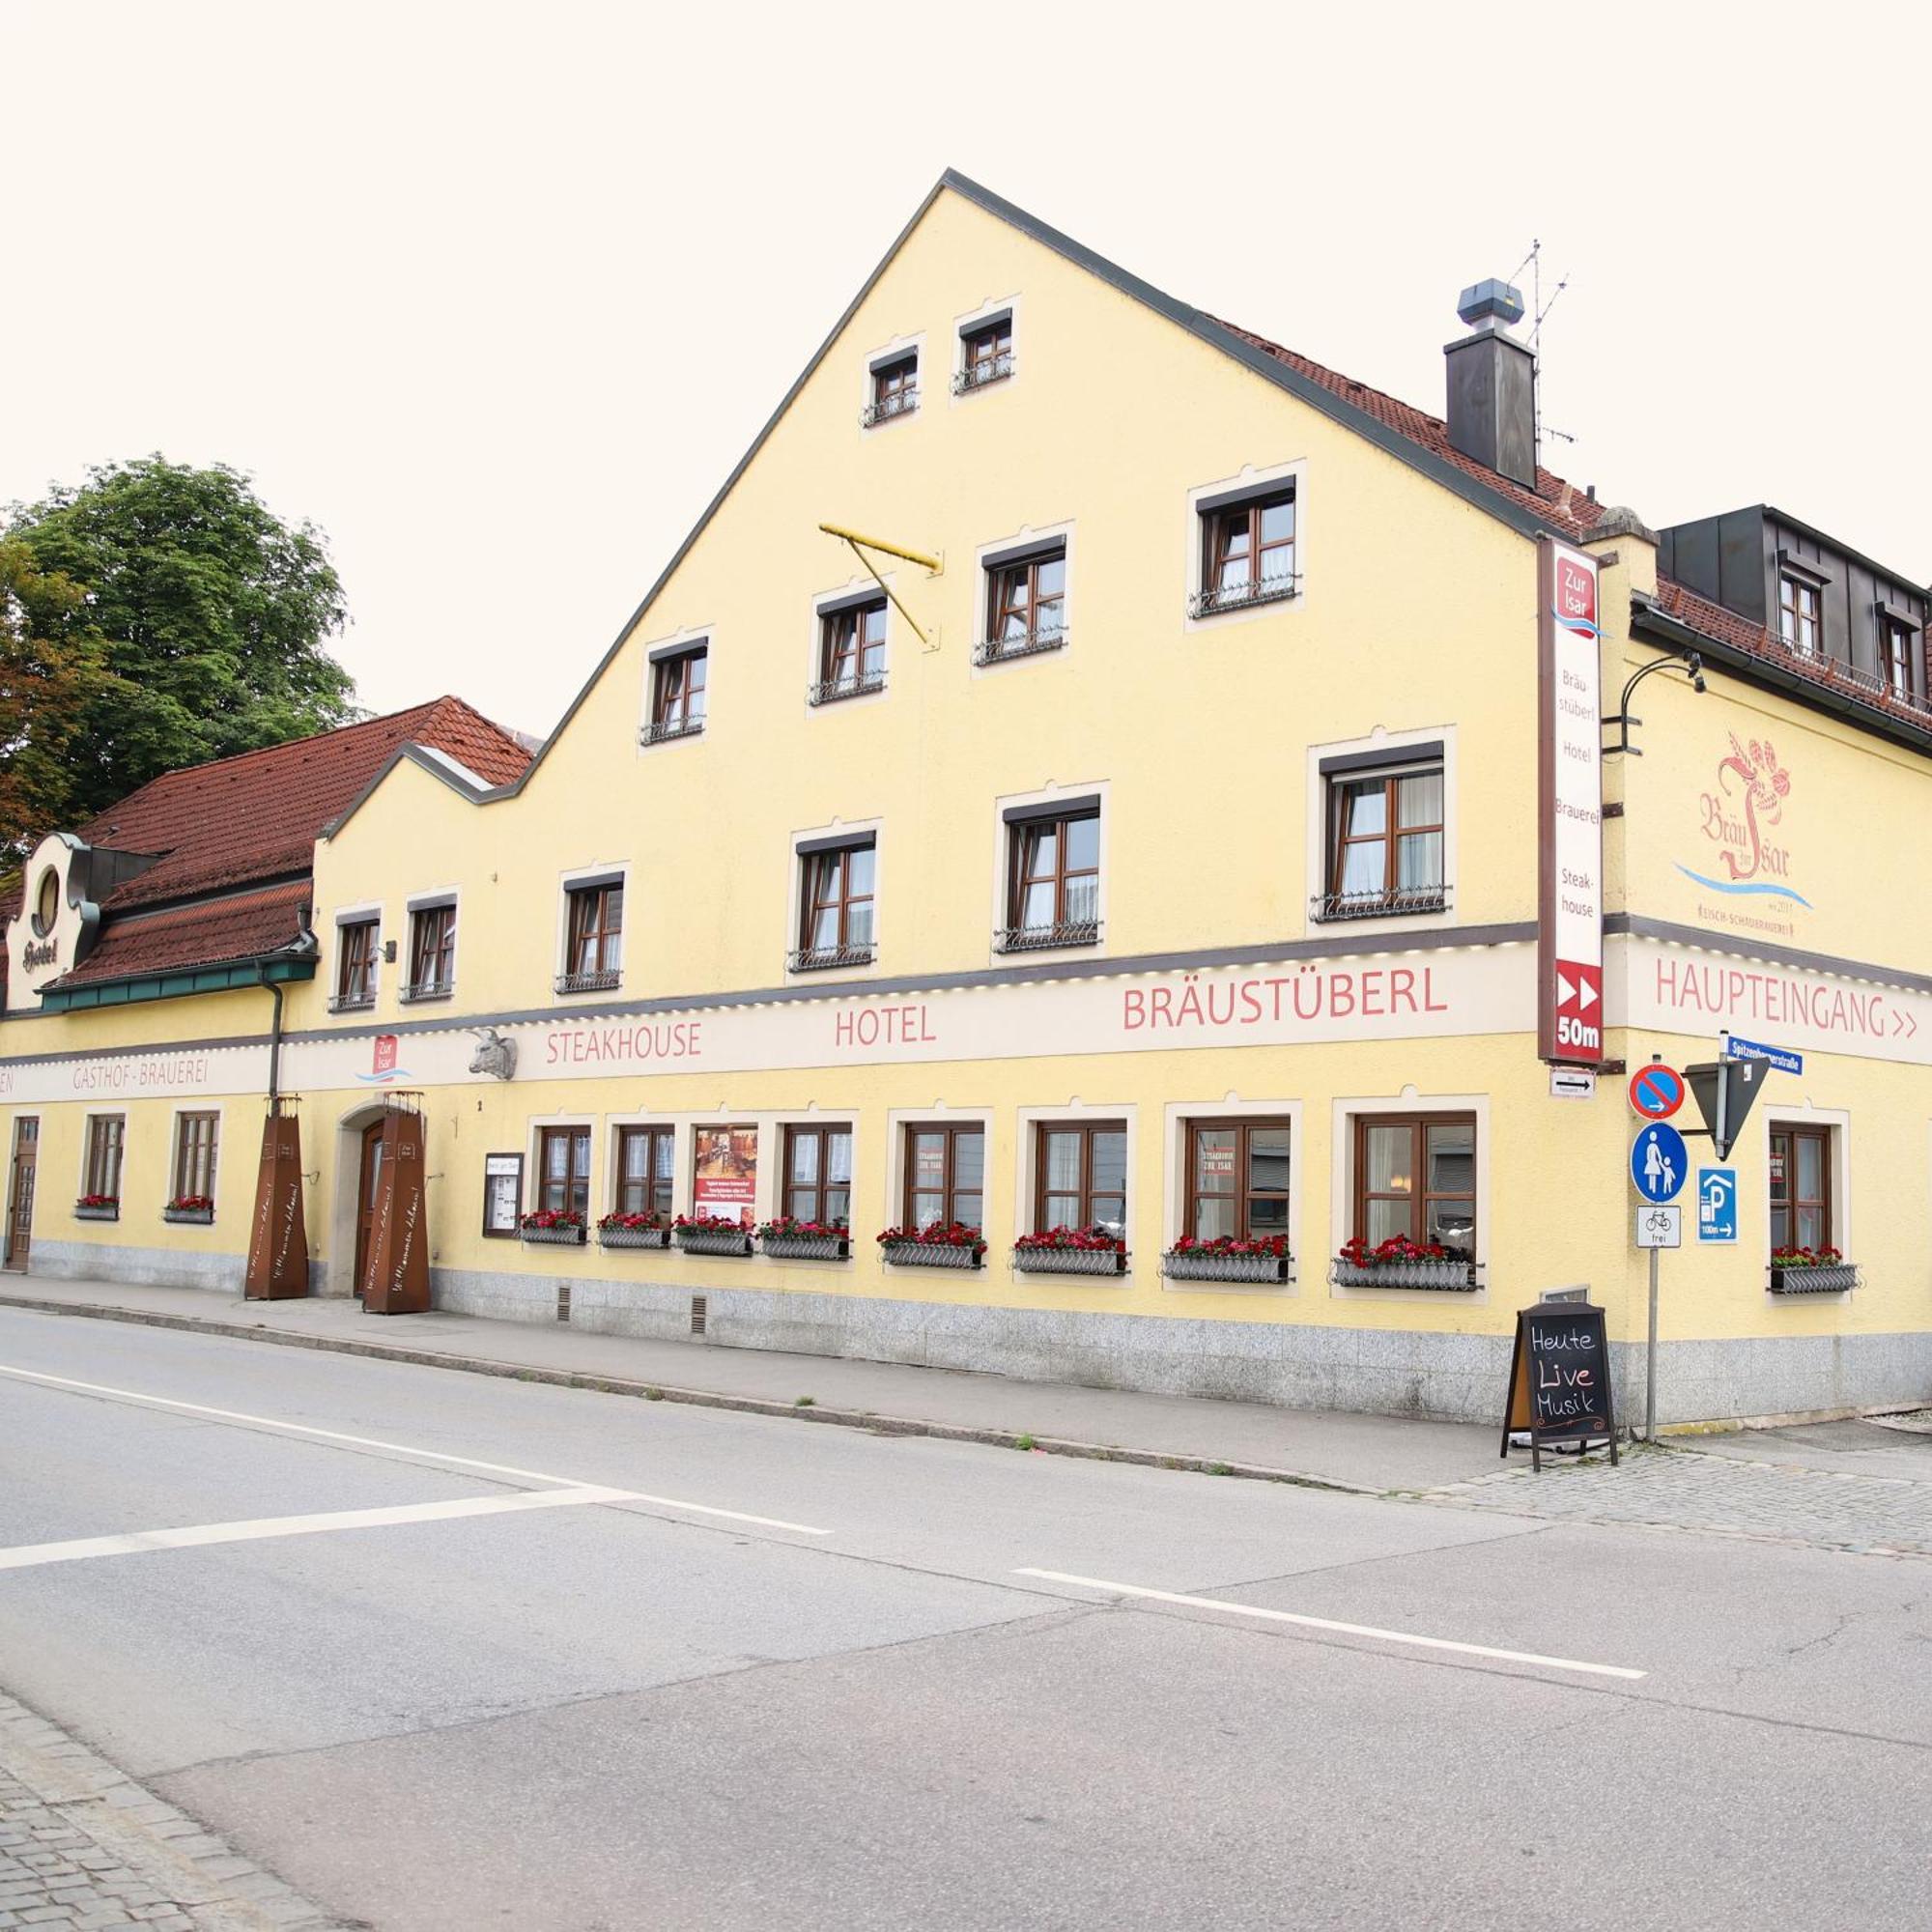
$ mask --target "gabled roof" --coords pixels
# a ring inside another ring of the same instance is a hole
[[[302,933],[313,890],[309,879],[153,913],[125,916],[105,923],[102,936],[85,960],[57,982],[62,988],[253,959],[296,945]]]

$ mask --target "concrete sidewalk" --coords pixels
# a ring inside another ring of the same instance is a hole
[[[650,1341],[437,1312],[417,1316],[367,1317],[356,1300],[333,1297],[254,1303],[229,1293],[10,1276],[0,1283],[0,1305],[123,1321],[621,1392],[832,1423],[1019,1446],[1023,1437],[1049,1451],[1288,1480],[1369,1492],[1432,1490],[1498,1471],[1498,1433],[1487,1427],[1037,1383],[940,1369],[734,1349],[697,1341]]]

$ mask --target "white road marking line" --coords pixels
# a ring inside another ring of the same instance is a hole
[[[1644,1670],[1559,1658],[1411,1634],[1278,1610],[1231,1601],[1179,1593],[1032,1568],[1021,1568],[1012,1574],[1122,1596],[1217,1611],[1388,1642],[1498,1661],[1633,1681],[1642,1680],[1649,1674]]]
[[[554,1485],[574,1495],[589,1487],[572,1478],[471,1459],[438,1450],[341,1433],[268,1417],[106,1386],[0,1364],[0,1377],[289,1433],[322,1441],[380,1450],[512,1479]],[[634,1501],[717,1519],[810,1536],[829,1536],[835,1532],[777,1519],[626,1490],[599,1498]]]
[[[585,1487],[529,1492],[149,1530],[0,1549],[0,1571],[161,1549],[190,1548],[561,1507],[633,1500],[632,1492]]]

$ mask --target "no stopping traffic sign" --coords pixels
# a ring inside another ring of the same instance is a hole
[[[1666,1120],[1677,1112],[1686,1099],[1686,1086],[1683,1077],[1675,1068],[1660,1064],[1654,1064],[1641,1068],[1630,1077],[1629,1097],[1633,1110],[1642,1118],[1657,1121]]]

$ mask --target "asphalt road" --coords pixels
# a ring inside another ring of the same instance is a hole
[[[1309,1926],[1858,1927],[1932,1919],[1932,1577],[1924,1562],[1524,1519],[829,1429],[149,1329],[0,1310],[0,1680],[306,1893],[384,1932],[477,1932],[477,1928]]]

